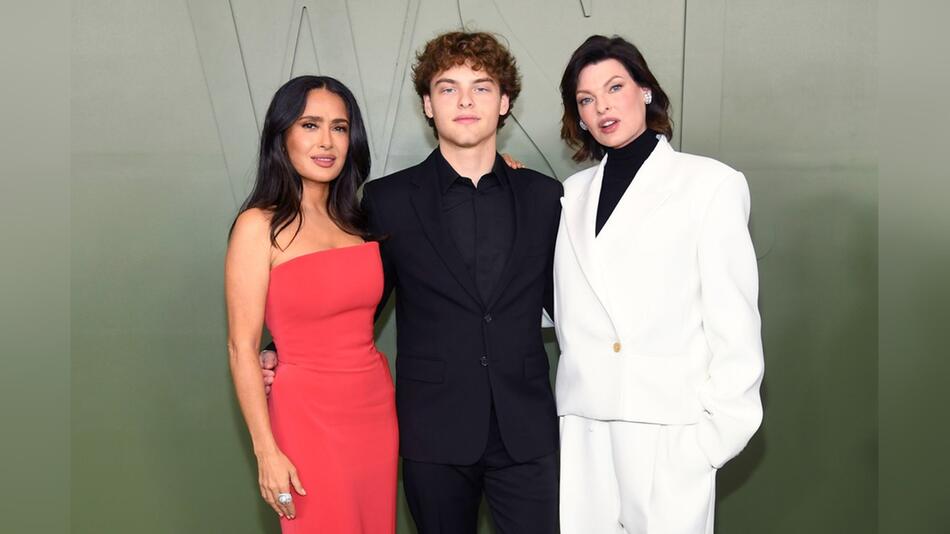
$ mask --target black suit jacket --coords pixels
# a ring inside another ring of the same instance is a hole
[[[450,464],[472,464],[480,458],[486,445],[492,397],[501,436],[510,456],[519,462],[555,452],[558,438],[557,417],[540,326],[542,306],[552,309],[552,262],[563,189],[560,182],[531,170],[506,169],[515,206],[515,233],[509,258],[491,297],[483,302],[443,221],[435,152],[421,164],[365,184],[363,201],[372,234],[380,235],[385,277],[385,288],[380,310],[394,289],[396,293],[396,392],[402,457],[417,461]]]

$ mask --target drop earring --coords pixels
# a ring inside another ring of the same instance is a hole
[[[579,121],[579,126],[581,130],[588,131],[588,127],[587,126],[583,121]]]
[[[652,91],[648,91],[644,92],[644,102],[647,106],[648,105],[652,103]]]

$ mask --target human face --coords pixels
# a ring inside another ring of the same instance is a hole
[[[448,144],[460,148],[469,148],[494,140],[497,130],[499,117],[506,114],[509,108],[509,97],[501,93],[500,88],[496,80],[483,70],[474,70],[466,63],[441,72],[435,75],[430,83],[430,94],[422,96],[426,116],[434,120],[440,144]]]
[[[623,64],[614,59],[607,59],[600,62],[588,65],[581,70],[578,76],[576,99],[579,118],[587,125],[589,132],[600,145],[611,148],[619,148],[627,145],[646,130],[646,106],[644,98],[649,89],[638,86]]]
[[[302,114],[285,133],[284,140],[289,158],[294,168],[303,179],[323,183],[329,183],[339,175],[345,162],[349,143],[349,120],[345,104],[341,97],[325,89],[315,89],[308,92],[306,105]]]

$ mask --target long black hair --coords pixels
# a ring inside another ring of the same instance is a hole
[[[360,208],[357,192],[370,173],[370,154],[366,132],[358,105],[350,90],[343,84],[332,77],[307,75],[293,78],[277,90],[268,108],[261,134],[257,174],[253,189],[242,205],[240,212],[253,208],[271,211],[270,240],[273,246],[280,248],[276,240],[278,234],[297,219],[297,228],[291,241],[295,238],[302,224],[301,200],[302,196],[302,179],[290,161],[285,148],[285,136],[287,131],[304,112],[309,92],[316,89],[324,89],[339,96],[344,102],[349,120],[349,145],[344,164],[338,177],[329,183],[327,210],[331,220],[347,233],[369,239],[365,214]]]
[[[673,126],[670,114],[670,100],[649,68],[645,59],[637,47],[619,36],[608,37],[601,35],[592,35],[575,50],[564,71],[560,85],[563,107],[561,137],[575,152],[572,157],[573,161],[598,160],[603,158],[606,150],[593,137],[590,133],[579,128],[579,115],[577,109],[576,94],[578,78],[584,67],[609,59],[614,59],[620,62],[639,86],[648,89],[652,92],[652,102],[646,106],[646,126],[665,135],[668,139],[672,138]]]

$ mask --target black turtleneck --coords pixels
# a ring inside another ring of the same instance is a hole
[[[657,132],[648,128],[641,135],[624,147],[616,149],[606,148],[607,161],[605,166],[596,217],[595,236],[600,232],[638,171],[658,143]]]

